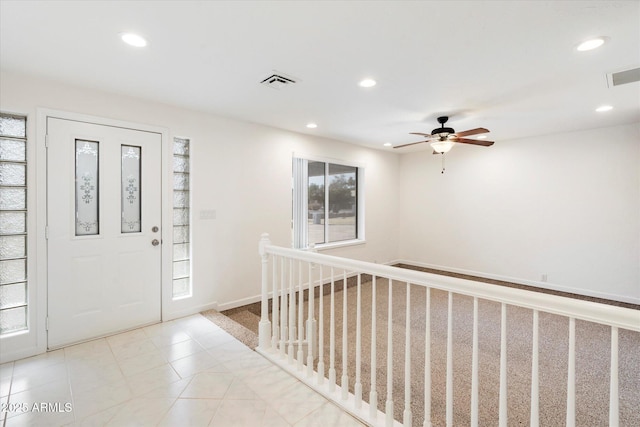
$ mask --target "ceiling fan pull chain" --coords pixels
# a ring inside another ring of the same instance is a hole
[[[445,168],[445,153],[441,153],[442,163],[442,169],[441,174],[444,174]]]

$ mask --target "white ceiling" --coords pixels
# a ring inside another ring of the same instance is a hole
[[[459,131],[482,126],[491,130],[490,139],[501,141],[560,132],[640,122],[640,82],[608,88],[605,74],[640,66],[640,1],[85,1],[0,1],[0,64],[2,69],[35,75],[304,133],[319,135],[387,150],[382,146],[386,141],[397,145],[418,140],[408,132],[429,132],[437,126],[436,116],[451,115],[449,125]],[[277,91],[258,84],[275,70],[298,78],[298,84]],[[119,33],[132,30],[149,38],[149,46],[138,50],[121,43]],[[609,42],[595,51],[580,53],[574,49],[579,42],[595,36],[608,36]],[[356,85],[364,76],[376,79],[379,85],[367,90]],[[613,104],[614,110],[600,115],[593,110],[601,104]],[[319,125],[312,131],[304,126],[311,120]]]

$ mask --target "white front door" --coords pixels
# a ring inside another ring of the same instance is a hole
[[[47,142],[48,300],[48,347],[53,348],[105,335],[161,320],[161,134],[111,126],[47,117]]]

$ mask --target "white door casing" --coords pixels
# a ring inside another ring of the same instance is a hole
[[[48,287],[48,348],[54,348],[146,324],[161,321],[161,243],[154,247],[153,240],[161,241],[161,167],[162,137],[161,133],[48,117],[47,122],[48,145],[47,161]],[[98,175],[95,181],[87,181],[87,192],[76,187],[76,143],[81,149],[84,141],[89,141],[92,148],[97,148]],[[96,199],[98,208],[97,224],[82,231],[77,236],[76,208],[84,209],[83,196]],[[132,153],[140,158],[140,180],[132,179],[122,181],[122,156],[130,148],[134,149]],[[123,226],[122,207],[140,206],[140,226]]]

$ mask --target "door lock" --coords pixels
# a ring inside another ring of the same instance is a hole
[[[158,246],[160,243],[158,239],[153,239],[151,243],[154,246]]]
[[[158,226],[153,226],[151,230],[153,233],[154,231],[154,233],[159,231],[159,230]]]

